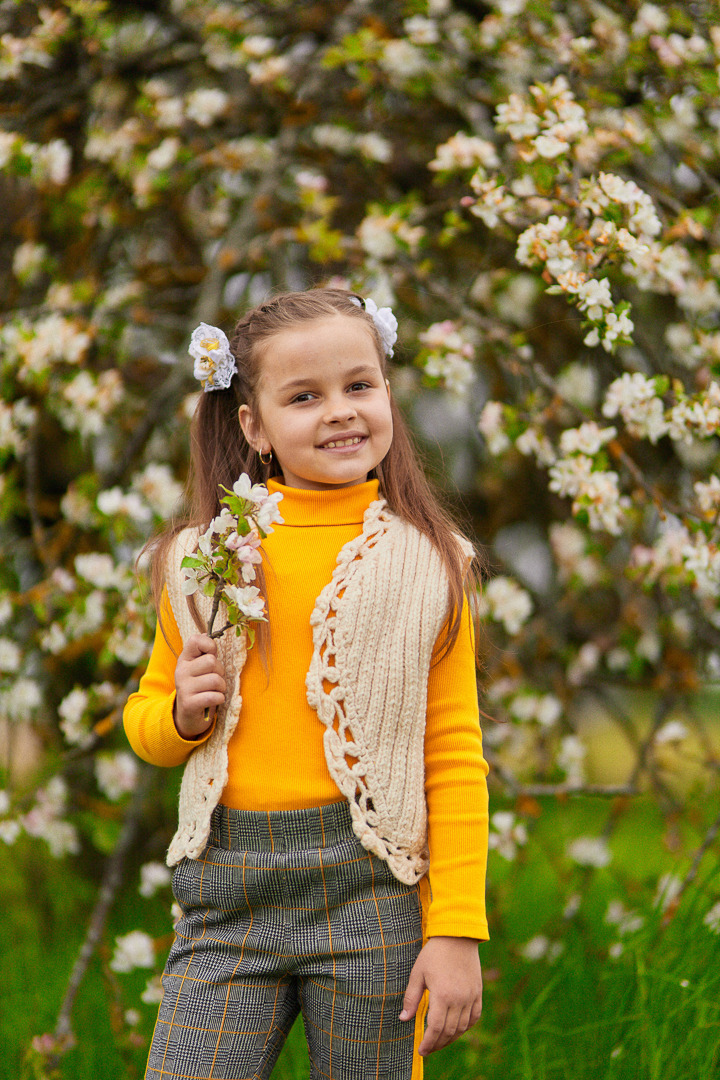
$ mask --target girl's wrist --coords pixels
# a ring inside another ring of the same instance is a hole
[[[197,730],[194,725],[192,730],[186,727],[183,722],[179,719],[177,709],[177,698],[173,703],[172,715],[175,728],[179,736],[185,741],[198,741],[205,736],[213,724],[213,720],[209,719],[200,730]]]

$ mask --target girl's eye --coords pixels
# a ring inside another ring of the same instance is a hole
[[[349,389],[352,391],[361,391],[370,388],[370,384],[366,382],[356,382],[351,385]]]
[[[304,392],[297,395],[293,398],[291,403],[303,403],[307,401],[312,400],[313,395],[309,392]]]

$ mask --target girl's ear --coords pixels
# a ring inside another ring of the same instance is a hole
[[[256,423],[255,418],[250,408],[247,404],[241,404],[238,409],[238,417],[241,429],[249,445],[254,449],[262,452],[267,441],[261,423]]]

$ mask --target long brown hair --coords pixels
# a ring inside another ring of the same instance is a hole
[[[271,336],[306,322],[338,315],[363,321],[375,344],[384,377],[387,365],[385,351],[377,329],[360,296],[341,289],[323,288],[278,295],[245,314],[236,325],[230,344],[238,367],[229,388],[201,394],[191,427],[191,463],[187,489],[187,515],[173,522],[151,542],[153,596],[159,613],[167,553],[175,536],[186,526],[204,529],[220,511],[220,485],[230,488],[243,471],[255,483],[266,483],[273,470],[272,462],[266,466],[246,440],[238,422],[238,407],[244,403],[254,412],[264,349]],[[448,578],[448,625],[439,656],[450,650],[458,634],[465,590],[470,596],[479,585],[479,573],[472,565],[468,571],[457,541],[457,525],[424,475],[408,426],[392,398],[393,439],[387,454],[375,470],[380,493],[392,511],[428,537],[442,559]]]

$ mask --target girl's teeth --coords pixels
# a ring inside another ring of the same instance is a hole
[[[332,448],[358,444],[361,440],[358,436],[350,439],[336,441],[325,444],[325,448]]]

